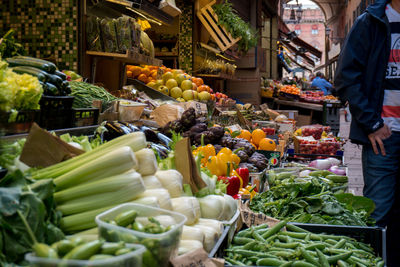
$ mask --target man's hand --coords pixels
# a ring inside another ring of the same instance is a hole
[[[372,145],[374,153],[378,155],[379,153],[377,148],[377,144],[378,144],[380,149],[383,156],[386,156],[385,148],[384,147],[383,140],[388,138],[391,136],[391,132],[389,128],[385,123],[384,126],[379,129],[373,133],[369,134],[368,137]]]

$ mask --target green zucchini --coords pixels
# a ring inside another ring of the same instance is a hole
[[[34,62],[42,64],[44,64],[48,65],[49,70],[47,71],[46,69],[46,72],[53,73],[57,70],[57,68],[55,64],[53,63],[52,62],[37,58],[24,56],[16,56],[11,59],[19,59],[27,61],[25,62],[31,61],[29,62]]]
[[[54,75],[56,75],[62,79],[64,81],[68,80],[67,79],[67,75],[60,71],[56,70],[54,73]]]
[[[39,81],[43,82],[47,82],[48,78],[45,72],[37,68],[26,66],[17,66],[12,68],[13,71],[19,74],[25,74],[23,73],[29,74],[38,78]]]
[[[63,84],[63,80],[59,77],[57,75],[47,74],[48,78],[48,81],[57,87],[57,88],[62,89]]]
[[[18,58],[7,58],[6,60],[8,64],[12,67],[17,66],[28,66],[37,68],[46,72],[54,72],[55,70],[52,66],[46,63],[41,62],[33,60],[22,59]]]
[[[45,95],[53,96],[57,96],[60,95],[60,91],[59,90],[56,86],[51,83],[48,82],[44,84],[47,86],[47,90],[45,91]]]

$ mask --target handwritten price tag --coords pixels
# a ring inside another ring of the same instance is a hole
[[[224,265],[224,260],[218,259],[209,258],[207,253],[201,248],[195,250],[191,252],[175,258],[171,260],[171,264],[175,267],[223,267]]]

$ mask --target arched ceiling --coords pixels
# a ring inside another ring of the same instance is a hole
[[[338,14],[340,13],[340,9],[344,6],[344,0],[312,0],[314,3],[318,5],[324,14],[325,16],[325,21],[328,23],[335,19]],[[294,0],[282,0],[282,3],[286,4],[287,3]]]

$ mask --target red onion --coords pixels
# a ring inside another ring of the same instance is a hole
[[[346,170],[338,167],[339,166],[333,166],[329,168],[329,171],[336,174],[337,175],[345,176],[346,174]]]

